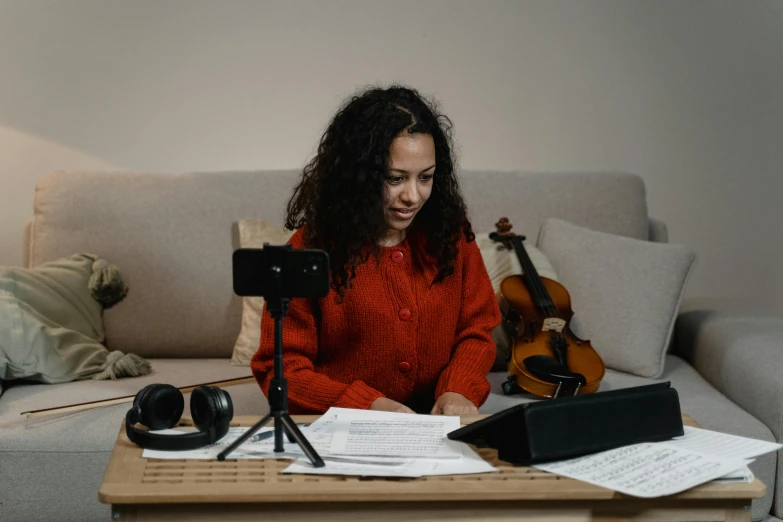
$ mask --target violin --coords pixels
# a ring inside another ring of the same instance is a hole
[[[589,341],[578,338],[570,329],[569,322],[573,315],[569,293],[563,285],[551,279],[539,276],[524,246],[525,237],[511,232],[512,225],[504,216],[496,225],[497,232],[490,233],[490,238],[515,251],[523,271],[522,275],[514,275],[504,278],[500,286],[501,295],[508,306],[504,321],[510,332],[513,342],[508,361],[509,377],[503,385],[503,392],[507,395],[523,391],[545,398],[552,398],[596,392],[605,373],[605,366],[601,358]]]

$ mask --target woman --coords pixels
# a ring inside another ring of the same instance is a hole
[[[415,91],[397,85],[386,89],[372,88],[352,98],[338,111],[322,137],[316,157],[306,166],[287,208],[286,227],[296,231],[290,241],[293,248],[318,248],[330,253],[331,292],[323,299],[293,299],[283,324],[284,366],[290,413],[324,413],[330,406],[402,412],[456,415],[476,413],[489,394],[487,375],[496,356],[491,330],[500,323],[500,312],[458,190],[450,134],[451,122]],[[265,395],[273,377],[274,323],[264,319],[260,347],[250,366]]]

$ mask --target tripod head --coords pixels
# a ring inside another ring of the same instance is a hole
[[[330,270],[328,254],[324,250],[312,249],[293,249],[290,244],[275,246],[265,243],[263,249],[251,248],[244,248],[236,250],[233,255],[233,284],[235,294],[239,296],[255,296],[264,297],[270,314],[280,313],[280,301],[300,297],[318,298],[326,296],[330,288],[329,274]]]

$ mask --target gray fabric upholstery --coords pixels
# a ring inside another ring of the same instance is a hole
[[[775,441],[775,437],[768,427],[721,394],[699,375],[695,370],[679,357],[672,355],[666,355],[664,375],[657,379],[650,379],[608,370],[598,392],[669,381],[678,392],[682,412],[691,416],[703,428],[762,440]],[[758,458],[749,466],[757,477],[768,487],[766,496],[752,502],[753,520],[761,520],[769,513],[775,491],[777,453],[769,453]],[[532,396],[503,396],[501,386],[506,377],[505,373],[497,372],[490,375],[492,391],[487,401],[480,409],[480,413],[496,413],[519,403],[535,400]]]
[[[657,243],[668,243],[668,229],[666,224],[662,221],[653,217],[650,217],[649,222],[649,241]]]
[[[499,218],[505,216],[509,218],[516,233],[525,235],[534,242],[543,223],[549,218],[559,218],[595,230],[646,240],[649,234],[649,224],[643,180],[639,176],[622,173],[583,173],[494,172],[464,171],[459,180],[468,206],[471,221],[476,231],[493,231]]]
[[[11,522],[46,521],[59,522],[105,522],[111,520],[111,509],[109,505],[100,503],[97,498],[99,489],[109,460],[110,451],[85,453],[81,452],[61,453],[57,452],[19,453],[6,453],[0,450],[0,520]]]
[[[778,441],[783,440],[783,389],[780,385],[783,372],[783,318],[736,312],[722,312],[703,310],[691,310],[682,314],[678,321],[674,344],[678,353],[684,358],[711,384],[729,398],[768,426]],[[778,480],[773,514],[783,517],[783,480]],[[783,458],[778,458],[778,477],[783,476]]]
[[[105,314],[107,336],[113,350],[136,353],[143,357],[230,357],[241,323],[241,300],[231,292],[231,251],[238,246],[236,223],[241,219],[262,219],[272,223],[282,223],[283,209],[299,174],[294,171],[178,174],[102,173],[55,173],[41,178],[36,189],[30,261],[34,265],[79,251],[93,252],[122,267],[124,278],[132,290],[125,300]],[[501,211],[510,218],[517,232],[534,238],[546,217],[559,217],[593,229],[644,239],[649,235],[644,185],[640,177],[628,174],[482,173],[466,171],[460,177],[476,230],[492,231]]]
[[[54,386],[49,386],[34,384],[16,384],[12,381],[6,383],[8,388],[0,400],[0,430],[9,421],[18,422],[18,415],[23,412],[50,408],[135,395],[141,388],[152,383],[167,383],[179,387],[251,376],[250,367],[239,367],[231,365],[229,359],[149,359],[153,371],[147,376],[106,381],[87,380],[64,383]]]

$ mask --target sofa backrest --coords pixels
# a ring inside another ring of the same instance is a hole
[[[110,348],[149,357],[230,357],[241,324],[241,300],[232,293],[231,254],[238,245],[237,221],[241,219],[261,219],[282,224],[285,205],[299,176],[297,170],[172,174],[100,172],[57,172],[41,177],[36,187],[33,218],[29,227],[27,259],[30,266],[83,251],[100,255],[119,267],[131,291],[124,301],[104,313],[107,339]],[[558,217],[593,229],[641,239],[650,237],[644,183],[638,176],[621,173],[551,173],[463,171],[459,177],[475,231],[492,231],[499,216],[509,216],[516,232],[535,239],[543,222],[550,217]]]

